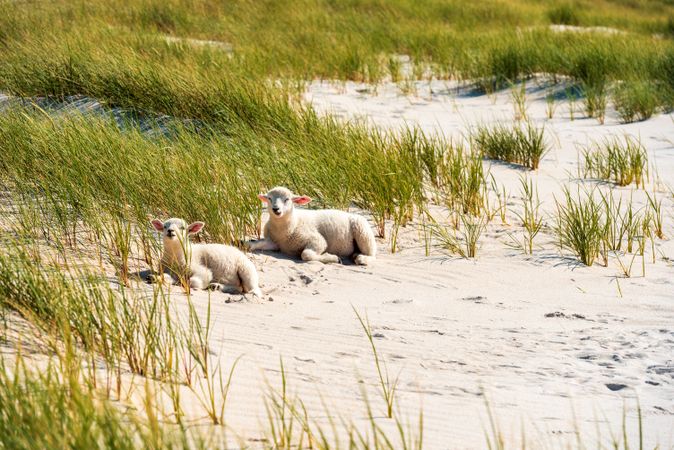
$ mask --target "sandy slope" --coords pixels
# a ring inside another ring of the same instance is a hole
[[[264,415],[259,393],[266,380],[280,388],[279,357],[283,357],[291,389],[299,394],[315,418],[327,425],[320,396],[337,411],[359,422],[366,418],[358,379],[363,378],[379,422],[387,426],[370,349],[351,306],[368,314],[377,337],[376,341],[392,374],[400,373],[399,404],[402,415],[414,421],[422,406],[425,420],[424,442],[428,448],[484,448],[487,413],[481,389],[485,390],[508,443],[518,443],[523,426],[530,444],[555,448],[575,440],[574,431],[578,426],[589,445],[621,432],[621,415],[626,409],[631,443],[637,442],[636,397],[643,409],[647,445],[674,446],[674,268],[669,258],[674,257],[674,243],[670,240],[658,242],[656,263],[646,261],[646,277],[641,277],[641,261],[635,262],[633,278],[621,278],[616,259],[608,266],[584,267],[555,248],[549,228],[538,239],[539,247],[531,258],[505,245],[508,233],[521,234],[519,227],[499,225],[497,219],[486,232],[477,260],[455,259],[435,250],[426,258],[414,224],[403,231],[400,253],[390,254],[382,241],[382,254],[374,268],[300,263],[272,253],[254,256],[269,298],[262,302],[224,303],[224,294],[213,295],[213,350],[228,361],[243,353],[228,409],[229,425],[251,438],[259,437],[257,428]],[[359,93],[365,86],[348,83],[342,86],[314,83],[306,97],[319,111],[340,114],[346,118],[365,117],[375,125],[390,127],[418,124],[426,130],[456,136],[478,121],[511,120],[513,112],[508,91],[493,99],[436,83],[430,96],[419,87],[420,97],[401,97],[392,85],[379,87],[379,96]],[[663,182],[674,186],[674,126],[672,115],[661,115],[641,124],[619,125],[611,112],[603,127],[593,119],[568,120],[567,104],[558,105],[555,120],[545,121],[545,90],[531,83],[529,115],[545,125],[554,146],[533,177],[538,185],[544,209],[550,213],[563,185],[577,183],[578,145],[608,133],[628,133],[642,138]],[[519,210],[519,168],[493,163],[492,174],[511,191],[509,222],[517,223],[513,212]],[[671,199],[664,200],[668,236],[674,236]],[[635,201],[643,205],[643,192],[634,192]],[[615,190],[628,196],[630,188]]]

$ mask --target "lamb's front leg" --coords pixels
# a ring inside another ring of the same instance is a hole
[[[279,251],[279,246],[270,239],[265,238],[265,239],[247,241],[246,244],[249,250],[254,251],[258,250],[265,251]]]

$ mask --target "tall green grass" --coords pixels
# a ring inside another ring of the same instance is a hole
[[[293,190],[319,198],[324,206],[345,207],[352,203],[371,211],[378,225],[391,218],[397,224],[403,223],[424,199],[422,187],[431,169],[422,162],[422,146],[437,145],[416,138],[411,134],[399,136],[371,131],[361,126],[342,127],[331,119],[321,119],[307,113],[304,126],[286,130],[286,136],[273,135],[264,137],[250,129],[239,130],[227,136],[204,129],[198,134],[178,124],[172,137],[149,138],[133,128],[122,131],[111,121],[73,116],[49,118],[40,115],[7,112],[0,117],[0,132],[5,150],[0,158],[3,179],[12,189],[41,208],[54,228],[68,234],[81,221],[101,228],[108,216],[117,217],[143,228],[148,214],[155,216],[178,216],[207,222],[211,238],[230,243],[257,232],[259,219],[258,192],[278,184],[289,185]]]
[[[134,449],[140,446],[144,448],[203,448],[196,439],[189,444],[157,422],[149,421],[130,410],[124,411],[109,401],[102,399],[93,387],[79,378],[76,369],[66,379],[62,379],[63,373],[54,365],[50,364],[46,369],[39,371],[28,367],[23,357],[19,357],[13,365],[9,360],[0,359],[0,447],[16,449],[55,448],[105,448]]]
[[[206,239],[232,243],[259,231],[260,213],[256,193],[279,183],[318,199],[318,206],[359,206],[370,212],[382,237],[391,222],[391,250],[396,251],[398,230],[424,209],[430,195],[453,211],[457,229],[438,228],[437,241],[466,256],[475,256],[488,211],[483,163],[479,153],[414,130],[389,134],[319,116],[297,102],[306,81],[315,78],[355,79],[372,83],[402,77],[398,54],[410,55],[413,77],[430,68],[431,74],[477,81],[486,91],[502,88],[539,72],[570,76],[584,88],[588,113],[602,116],[607,86],[619,79],[662,85],[656,99],[661,106],[674,87],[672,42],[650,37],[670,8],[659,1],[639,10],[588,5],[576,18],[584,25],[604,24],[631,31],[625,35],[555,33],[546,29],[549,22],[574,21],[575,9],[552,11],[548,6],[515,1],[505,9],[501,3],[431,2],[422,9],[413,2],[284,2],[149,0],[128,4],[58,0],[46,3],[4,2],[0,23],[0,90],[26,97],[84,95],[131,110],[132,116],[163,117],[153,134],[142,134],[133,123],[120,125],[112,119],[46,114],[40,110],[6,110],[0,116],[0,176],[17,225],[4,239],[0,262],[0,302],[40,326],[49,335],[53,349],[78,349],[86,361],[105,360],[108,381],[125,371],[166,382],[174,422],[184,425],[179,381],[191,389],[211,422],[221,424],[233,371],[223,372],[208,356],[210,317],[202,324],[187,296],[188,320],[185,326],[174,321],[168,295],[158,286],[143,297],[133,290],[135,265],[154,265],[158,248],[146,225],[147,215],[184,217],[209,223]],[[188,447],[182,431],[174,443],[156,418],[156,403],[148,394],[142,421],[119,412],[108,403],[98,400],[94,372],[48,372],[38,376],[18,366],[0,366],[0,442],[7,448],[97,446]],[[560,207],[560,241],[591,263],[594,258],[594,209],[569,198]],[[380,448],[422,448],[423,414],[419,418],[419,437],[412,437],[393,408],[394,384],[384,382],[388,411],[399,433],[400,445],[377,424],[367,401],[370,435],[346,422],[351,444]],[[272,416],[280,409],[280,422],[294,419],[312,444],[325,437],[300,403],[289,398],[284,380],[283,394],[271,407]],[[653,197],[648,217],[631,221],[625,232],[629,246],[633,240],[643,255],[647,234],[657,231],[662,203]],[[534,169],[545,150],[541,131],[527,128],[520,137],[527,145],[520,163]],[[82,267],[115,267],[121,285],[112,287],[101,271]],[[65,367],[72,368],[78,363],[71,353]],[[293,443],[284,427],[280,442]],[[60,421],[47,418],[55,410]]]
[[[579,84],[583,92],[586,112],[589,117],[594,117],[598,119],[600,123],[604,123],[605,113],[607,102],[609,84],[612,73],[618,73],[618,62],[619,58],[614,51],[607,46],[598,46],[588,45],[587,51],[576,54],[571,62],[571,75]]]
[[[602,258],[604,265],[608,267],[610,252],[612,252],[625,276],[630,276],[632,264],[637,255],[642,259],[642,272],[645,277],[646,246],[649,242],[653,261],[655,263],[655,238],[664,239],[661,203],[654,195],[647,194],[648,203],[645,208],[636,209],[631,198],[624,202],[622,197],[615,198],[620,194],[612,191],[603,192],[598,189],[590,191],[578,191],[574,196],[569,189],[565,187],[563,200],[555,199],[557,211],[555,231],[561,249],[571,250],[586,266],[591,266],[598,257]],[[620,257],[633,253],[630,264],[624,264]]]
[[[183,338],[168,314],[169,305],[167,297],[157,292],[149,298],[125,289],[118,291],[112,289],[105,278],[87,269],[78,268],[80,262],[71,267],[56,263],[56,254],[52,263],[44,257],[27,253],[24,249],[18,248],[0,253],[0,281],[1,307],[15,310],[53,336],[55,340],[72,339],[86,350],[101,355],[113,374],[122,367],[140,375],[162,379],[172,375],[169,355],[176,354]]]

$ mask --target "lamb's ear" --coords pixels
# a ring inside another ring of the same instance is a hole
[[[258,194],[258,197],[262,202],[267,203],[269,202],[269,198],[264,194]]]
[[[198,221],[193,223],[188,226],[188,234],[195,234],[199,232],[204,227],[205,223],[203,222]]]
[[[301,196],[296,196],[292,198],[293,203],[300,205],[304,205],[309,203],[312,199],[309,197],[305,195]]]
[[[153,219],[151,222],[152,225],[156,231],[162,232],[164,229],[164,223],[157,219]]]

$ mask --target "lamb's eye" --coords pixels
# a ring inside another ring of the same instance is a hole
[[[290,200],[291,199],[285,199],[285,203],[288,203]]]
[[[184,226],[180,226],[180,230],[185,230],[185,227]]]

